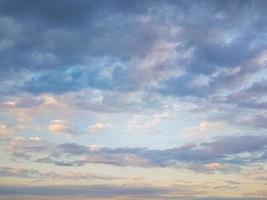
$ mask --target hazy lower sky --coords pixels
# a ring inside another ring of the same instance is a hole
[[[209,0],[13,0],[0,0],[0,200],[96,200],[167,200],[267,200],[267,13],[267,1],[261,0]]]

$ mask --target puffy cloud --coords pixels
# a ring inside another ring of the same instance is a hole
[[[192,164],[188,166],[188,168],[193,170],[197,173],[213,174],[218,173],[226,174],[239,173],[244,169],[239,165],[228,163],[223,163],[213,162],[209,163],[209,162],[207,163],[192,163]]]
[[[226,122],[222,121],[202,121],[196,126],[186,128],[179,133],[178,137],[180,140],[189,142],[196,141],[204,141],[216,137],[214,136],[219,136],[223,134],[225,135],[229,134],[227,132],[227,130],[231,130],[229,129],[229,125]]]
[[[4,105],[10,108],[24,109],[37,108],[35,107],[45,106],[54,105],[59,103],[57,99],[55,97],[48,95],[33,96],[29,95],[22,94],[21,96],[17,97],[12,97],[7,100],[3,105]]]
[[[48,127],[48,130],[53,133],[56,134],[71,134],[72,132],[72,131],[67,123],[63,120],[54,120],[52,121],[51,121]]]
[[[92,133],[97,133],[106,131],[111,125],[112,124],[106,123],[97,123],[95,124],[90,126],[89,128],[89,132]]]
[[[201,122],[198,126],[190,128],[185,129],[185,132],[189,134],[192,133],[198,134],[205,133],[203,134],[207,133],[207,134],[212,131],[217,131],[215,130],[221,129],[225,127],[225,123],[223,122],[211,122],[203,121],[205,122]]]
[[[94,151],[100,150],[99,149],[100,147],[96,144],[93,144],[89,145],[89,150]]]
[[[215,170],[221,168],[221,164],[219,163],[209,163],[204,165],[205,169],[210,170]]]

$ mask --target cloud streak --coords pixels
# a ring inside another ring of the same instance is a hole
[[[265,161],[264,155],[266,152],[266,137],[262,136],[251,136],[234,137],[230,136],[216,139],[214,141],[191,145],[184,145],[176,148],[161,150],[141,148],[103,148],[91,149],[90,146],[86,146],[73,143],[68,143],[57,145],[48,146],[44,143],[34,142],[30,139],[31,145],[19,142],[20,143],[11,143],[12,144],[10,151],[15,157],[27,158],[33,161],[43,163],[52,163],[61,166],[80,166],[89,163],[96,163],[120,166],[158,167],[172,167],[179,166],[179,162],[186,162],[193,169],[198,170],[195,165],[199,165],[199,171],[202,167],[207,170],[214,171],[222,169],[223,171],[228,164],[244,164],[259,161]],[[238,156],[238,155],[243,153],[250,153],[252,156],[243,158]],[[253,156],[253,153],[258,153],[262,156],[257,157]],[[36,158],[37,150],[41,154]],[[233,170],[239,169],[239,167],[234,167]],[[47,157],[42,156],[44,153]]]

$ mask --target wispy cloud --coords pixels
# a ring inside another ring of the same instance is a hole
[[[17,138],[11,141],[10,152],[17,157],[27,158],[35,162],[48,163],[54,163],[55,165],[70,166],[80,166],[89,163],[97,163],[108,164],[118,166],[160,167],[179,166],[179,162],[185,162],[190,166],[191,164],[195,165],[199,164],[203,166],[203,169],[214,169],[210,171],[224,169],[227,165],[223,165],[224,163],[235,164],[243,164],[252,162],[256,160],[261,161],[265,160],[264,156],[266,149],[266,138],[263,136],[252,136],[230,137],[219,138],[213,141],[192,145],[184,145],[176,148],[161,150],[141,148],[117,148],[113,149],[109,148],[101,148],[93,149],[89,146],[86,146],[73,143],[68,143],[57,145],[49,145],[33,139]],[[254,156],[241,158],[238,155],[242,153],[260,153],[258,158]],[[39,150],[40,156],[35,155]],[[44,153],[48,157],[41,157]],[[193,167],[192,167],[192,169],[198,169]]]

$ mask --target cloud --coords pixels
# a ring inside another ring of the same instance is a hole
[[[260,129],[264,129],[267,128],[266,121],[267,123],[267,116],[264,114],[260,114],[256,113],[252,114],[252,113],[248,115],[244,114],[237,120],[236,119],[236,123],[243,126],[247,126]]]
[[[143,113],[138,114],[134,114],[128,122],[124,132],[129,133],[154,133],[159,132],[159,127],[161,123],[165,120],[169,120],[174,118],[175,114],[179,107],[177,104],[169,105],[165,104],[160,112],[156,111],[155,113],[151,115],[147,115]]]
[[[264,79],[260,81],[254,83],[248,87],[241,90],[228,95],[226,101],[230,103],[232,103],[239,106],[240,107],[252,109],[257,110],[265,110],[267,109],[267,105],[266,98],[265,98],[267,94],[267,80]]]
[[[10,200],[11,199],[32,199],[32,197],[37,198],[48,200],[57,198],[58,199],[65,198],[63,199],[76,198],[83,199],[100,198],[98,199],[107,198],[111,198],[109,199],[117,198],[132,199],[130,198],[139,199],[157,199],[162,200],[167,198],[173,200],[177,199],[196,200],[212,200],[210,199],[219,200],[264,200],[264,197],[254,197],[254,195],[250,194],[252,196],[242,197],[222,197],[218,196],[210,197],[195,197],[199,195],[203,196],[203,192],[198,190],[194,190],[182,185],[178,185],[173,187],[146,186],[134,186],[126,185],[122,186],[108,185],[93,185],[89,186],[75,185],[64,186],[58,185],[56,186],[14,186],[10,187],[2,186],[1,185],[0,192],[2,196],[11,196]],[[10,198],[4,197],[8,199]]]
[[[264,154],[266,150],[266,138],[263,136],[250,135],[237,137],[231,136],[218,138],[208,142],[203,142],[199,144],[189,145],[185,145],[175,148],[162,150],[141,148],[101,148],[93,149],[87,146],[71,143],[66,143],[58,145],[51,145],[34,141],[17,138],[15,141],[15,148],[8,149],[15,157],[20,158],[28,159],[32,161],[44,163],[54,163],[55,165],[70,166],[80,166],[89,163],[95,163],[108,164],[118,166],[160,167],[172,167],[179,166],[179,163],[187,164],[191,168],[199,171],[202,170],[207,170],[212,168],[216,171],[218,170],[228,172],[238,170],[238,166],[231,166],[233,165],[248,164],[252,162],[265,160]],[[251,153],[247,156],[238,156],[243,153]],[[253,153],[260,155],[258,156],[253,156]],[[218,166],[216,170],[215,170],[214,166]]]
[[[14,133],[14,129],[13,128],[8,126],[4,124],[1,124],[0,122],[0,140],[5,140],[11,138]]]
[[[221,129],[225,127],[225,123],[223,122],[209,122],[206,121],[202,122],[197,126],[185,129],[185,132],[188,134],[200,134],[202,133],[207,134],[213,131],[215,131],[215,132],[219,129]]]
[[[82,90],[82,91],[70,93],[64,96],[65,102],[69,104],[70,106],[74,106],[79,108],[83,110],[89,110],[93,112],[106,113],[123,113],[127,112],[132,113],[142,113],[148,110],[163,109],[161,108],[165,105],[161,96],[155,93],[149,93],[141,91],[135,92],[114,92],[99,90]]]
[[[215,177],[233,173],[243,177],[243,170],[254,163],[266,163],[267,93],[267,50],[267,25],[266,21],[267,3],[263,1],[189,1],[95,0],[22,1],[18,0],[0,0],[0,128],[1,152],[11,165],[20,163],[37,165],[41,168],[69,169],[82,170],[88,166],[96,167],[100,165],[105,168],[119,170],[123,168],[138,170],[153,170],[150,168],[169,168],[158,170],[170,171],[176,168],[189,171],[194,174],[203,173],[205,177]],[[43,195],[47,192],[55,196],[69,194],[89,196],[93,198],[113,198],[146,199],[195,199],[190,193],[193,189],[176,186],[172,188],[144,187],[122,187],[105,185],[79,188],[45,186],[31,189],[27,187],[9,188],[3,186],[0,192],[8,195],[12,193],[31,195]],[[95,181],[113,180],[117,183],[122,180],[84,172],[47,172],[10,167],[0,167],[0,175],[4,179],[17,179],[31,181],[44,180]],[[214,185],[210,183],[215,191],[236,190],[235,186]],[[48,142],[42,138],[48,132],[55,135],[47,136]],[[209,195],[197,189],[199,196]],[[188,129],[180,130],[187,124],[193,124]],[[141,134],[123,134],[122,131]],[[252,189],[259,187],[256,182]],[[110,132],[101,136],[96,134]],[[223,197],[210,199],[228,199]],[[179,102],[179,110],[175,105]],[[109,141],[115,138],[115,142]]]
[[[23,108],[30,108],[38,106],[44,103],[43,99],[35,98],[29,97],[31,98],[22,98],[15,100],[6,102],[5,104],[8,106],[12,107]]]
[[[31,195],[50,196],[59,196],[57,197],[64,196],[87,196],[97,198],[109,198],[123,196],[129,196],[137,198],[155,197],[164,196],[170,192],[170,188],[146,186],[140,186],[142,187],[134,186],[122,186],[100,185],[93,185],[91,186],[41,186],[35,187],[37,186],[31,188],[26,186],[15,186],[11,188],[2,186],[0,192],[1,190],[1,195],[28,195],[33,196]]]
[[[6,148],[7,151],[16,158],[31,159],[31,155],[28,153],[31,152],[34,154],[40,154],[43,152],[49,151],[51,147],[51,145],[45,141],[40,137],[36,136],[30,137],[17,136],[10,139],[7,147]]]
[[[229,134],[226,132],[229,131],[229,124],[224,121],[202,121],[196,126],[186,128],[179,133],[178,137],[180,140],[190,142],[195,141],[205,141],[207,140],[223,134],[225,135]]]
[[[212,163],[201,164],[197,163],[192,163],[192,164],[188,166],[188,168],[193,170],[198,173],[212,174],[219,173],[226,174],[239,173],[241,172],[243,168],[241,166],[234,164],[229,163],[225,163],[211,162]]]
[[[70,1],[55,3],[51,2],[29,3],[2,1],[0,21],[2,28],[0,50],[2,54],[0,66],[2,74],[6,74],[0,79],[22,77],[20,83],[14,84],[12,90],[25,91],[35,94],[50,93],[61,94],[90,88],[115,92],[143,91],[148,92],[156,92],[162,95],[179,96],[204,97],[216,95],[222,91],[232,90],[233,84],[236,88],[248,81],[252,81],[251,76],[261,72],[266,65],[266,51],[264,51],[266,44],[266,36],[262,33],[266,28],[264,17],[267,6],[259,1],[253,2],[233,2],[206,1],[200,4],[197,10],[193,2],[138,2],[123,2],[119,0],[114,2],[107,2],[103,1],[99,4],[94,1],[86,2],[81,0],[74,4]],[[58,12],[63,6],[65,11]],[[15,12],[19,8],[21,13]],[[179,9],[179,14],[174,11]],[[74,9],[75,13],[69,12]]]
[[[210,170],[215,170],[220,168],[221,166],[221,164],[217,163],[208,163],[210,164],[206,164],[204,165],[205,169]]]
[[[74,5],[71,1],[55,3],[27,3],[2,1],[1,5],[0,26],[4,27],[1,33],[0,51],[2,56],[0,63],[0,83],[5,86],[0,89],[1,101],[6,102],[4,111],[21,119],[25,130],[36,126],[34,120],[25,124],[25,120],[44,117],[51,119],[59,119],[64,121],[50,123],[48,129],[53,134],[68,134],[85,135],[89,130],[79,130],[71,124],[71,115],[86,111],[101,113],[125,113],[137,116],[146,113],[164,112],[164,106],[170,102],[179,100],[200,106],[209,105],[216,107],[217,112],[203,112],[203,123],[208,122],[215,117],[230,124],[249,125],[254,128],[265,128],[265,115],[261,112],[266,109],[265,80],[260,80],[266,68],[266,35],[262,34],[266,28],[265,17],[266,4],[258,1],[251,3],[208,1],[201,3],[196,10],[193,2],[142,2],[134,3],[118,1],[112,2],[86,2],[81,0]],[[165,118],[158,115],[150,118],[134,117],[128,123],[125,132],[160,132],[159,127]],[[107,129],[106,125],[95,124],[96,127],[89,127],[90,132]],[[247,110],[253,110],[260,113],[254,113],[252,118],[241,120]],[[201,137],[199,133],[210,132],[202,131],[201,124],[196,126],[194,137]],[[233,117],[232,106],[240,117]],[[65,111],[55,115],[55,110]],[[64,11],[58,13],[54,10],[61,10],[63,6]],[[15,12],[20,7],[21,13]]]
[[[95,124],[90,126],[89,128],[89,132],[92,133],[96,133],[103,132],[108,129],[111,125],[108,123],[97,123]]]
[[[51,121],[48,127],[48,130],[53,133],[56,134],[66,134],[68,135],[73,133],[71,132],[73,132],[69,126],[64,120],[58,120],[60,119]]]
[[[94,151],[100,150],[99,149],[100,147],[99,146],[95,144],[91,144],[90,146],[89,144],[89,150]]]
[[[22,168],[16,168],[4,167],[0,167],[0,177],[10,177],[27,178],[39,178],[40,174],[38,171],[39,170],[29,170]]]
[[[128,177],[112,176],[108,176],[100,175],[93,173],[84,172],[68,171],[60,173],[51,171],[44,172],[38,171],[40,170],[22,168],[20,167],[16,168],[8,167],[0,167],[0,177],[15,177],[23,179],[24,178],[30,179],[37,180],[41,182],[43,181],[47,181],[47,179],[54,180],[65,180],[63,181],[70,180],[102,180],[106,181],[119,180],[128,180],[133,179],[135,178]]]

